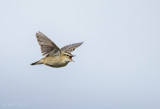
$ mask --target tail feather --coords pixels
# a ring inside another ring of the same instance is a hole
[[[40,61],[37,61],[33,63],[30,64],[32,65],[43,64],[42,60],[38,60]]]
[[[31,65],[35,65],[39,62],[37,61],[38,62],[31,63]]]

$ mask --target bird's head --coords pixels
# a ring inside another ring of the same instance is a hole
[[[69,62],[73,61],[73,62],[75,61],[71,58],[75,56],[68,52],[62,52],[63,59],[67,62]]]

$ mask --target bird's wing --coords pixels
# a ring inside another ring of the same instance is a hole
[[[37,40],[41,48],[42,55],[45,56],[56,56],[60,55],[60,49],[55,45],[57,44],[55,44],[46,36],[41,32],[37,32],[36,34]]]
[[[61,48],[61,51],[70,52],[74,51],[76,48],[80,46],[83,42],[79,42],[81,43],[76,43],[68,45],[65,46]]]

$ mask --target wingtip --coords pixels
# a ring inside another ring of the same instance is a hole
[[[36,34],[36,36],[41,32],[39,31],[37,31]]]
[[[85,42],[83,41],[84,42],[80,42],[80,46],[81,45]]]
[[[36,37],[39,37],[40,35],[44,35],[42,32],[38,31],[36,33]]]
[[[36,34],[38,33],[42,33],[39,31],[37,31]]]

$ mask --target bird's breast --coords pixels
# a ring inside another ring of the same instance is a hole
[[[46,57],[44,61],[44,64],[52,67],[61,67],[66,66],[69,62],[64,61],[62,60],[58,57]]]

